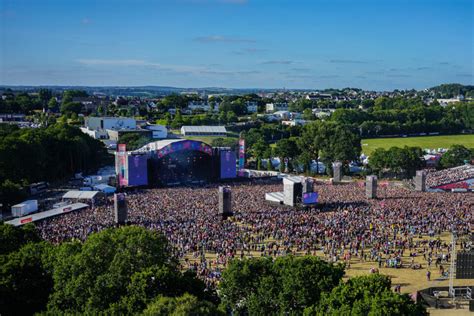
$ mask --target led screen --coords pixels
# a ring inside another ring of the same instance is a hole
[[[236,176],[236,156],[234,152],[230,151],[223,151],[222,153],[221,151],[220,162],[220,166],[221,164],[220,171],[221,179],[235,178]]]
[[[316,204],[318,201],[318,193],[316,192],[311,192],[307,193],[304,193],[303,196],[303,204]]]
[[[128,186],[135,186],[146,185],[148,184],[147,165],[147,157],[144,155],[130,155],[128,158]]]

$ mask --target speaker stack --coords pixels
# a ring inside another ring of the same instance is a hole
[[[312,179],[310,178],[305,178],[302,183],[302,193],[309,193],[314,192],[314,183]]]
[[[284,189],[284,204],[289,206],[293,206],[297,205],[297,203],[301,202],[302,196],[302,191],[303,185],[302,187],[301,179],[297,177],[287,177],[283,179]]]
[[[415,191],[424,192],[426,191],[426,173],[422,170],[418,170],[417,172],[416,170],[415,183]]]
[[[128,217],[126,197],[123,193],[118,193],[114,194],[114,211],[115,223],[121,225],[125,224],[127,220]]]
[[[333,181],[334,183],[338,183],[342,181],[342,163],[340,162],[335,162],[332,164],[333,170]]]
[[[371,175],[370,175],[366,177],[366,197],[369,199],[375,199],[377,195],[377,176]]]
[[[219,206],[218,211],[220,216],[224,219],[230,216],[232,216],[231,193],[231,188],[228,186],[219,186],[219,192],[218,190],[219,198]]]
[[[456,279],[474,279],[474,250],[472,250],[468,252],[460,252],[457,254],[456,267]]]

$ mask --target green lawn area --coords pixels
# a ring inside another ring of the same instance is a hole
[[[448,148],[455,144],[463,145],[468,148],[474,148],[474,135],[447,135],[445,136],[432,136],[412,137],[390,138],[364,139],[361,141],[362,145],[362,152],[367,155],[369,155],[377,148],[382,148],[387,149],[391,147],[418,146],[423,149],[427,148],[431,149],[440,148]]]

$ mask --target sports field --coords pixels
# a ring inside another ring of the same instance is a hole
[[[474,135],[465,135],[453,135],[433,136],[411,137],[389,138],[364,139],[361,141],[362,145],[362,152],[366,155],[370,155],[375,149],[380,148],[387,149],[391,147],[418,146],[423,149],[427,148],[431,149],[444,148],[448,148],[455,144],[463,145],[468,148],[474,148]]]

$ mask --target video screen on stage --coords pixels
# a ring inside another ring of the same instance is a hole
[[[303,196],[303,204],[314,204],[318,203],[318,193],[316,192],[311,192],[307,193],[304,193]]]
[[[139,186],[148,184],[147,161],[147,155],[130,155],[128,159],[128,186]]]
[[[234,152],[230,151],[225,151],[221,152],[220,160],[220,164],[221,166],[220,171],[221,179],[235,178],[236,176],[236,155]]]

